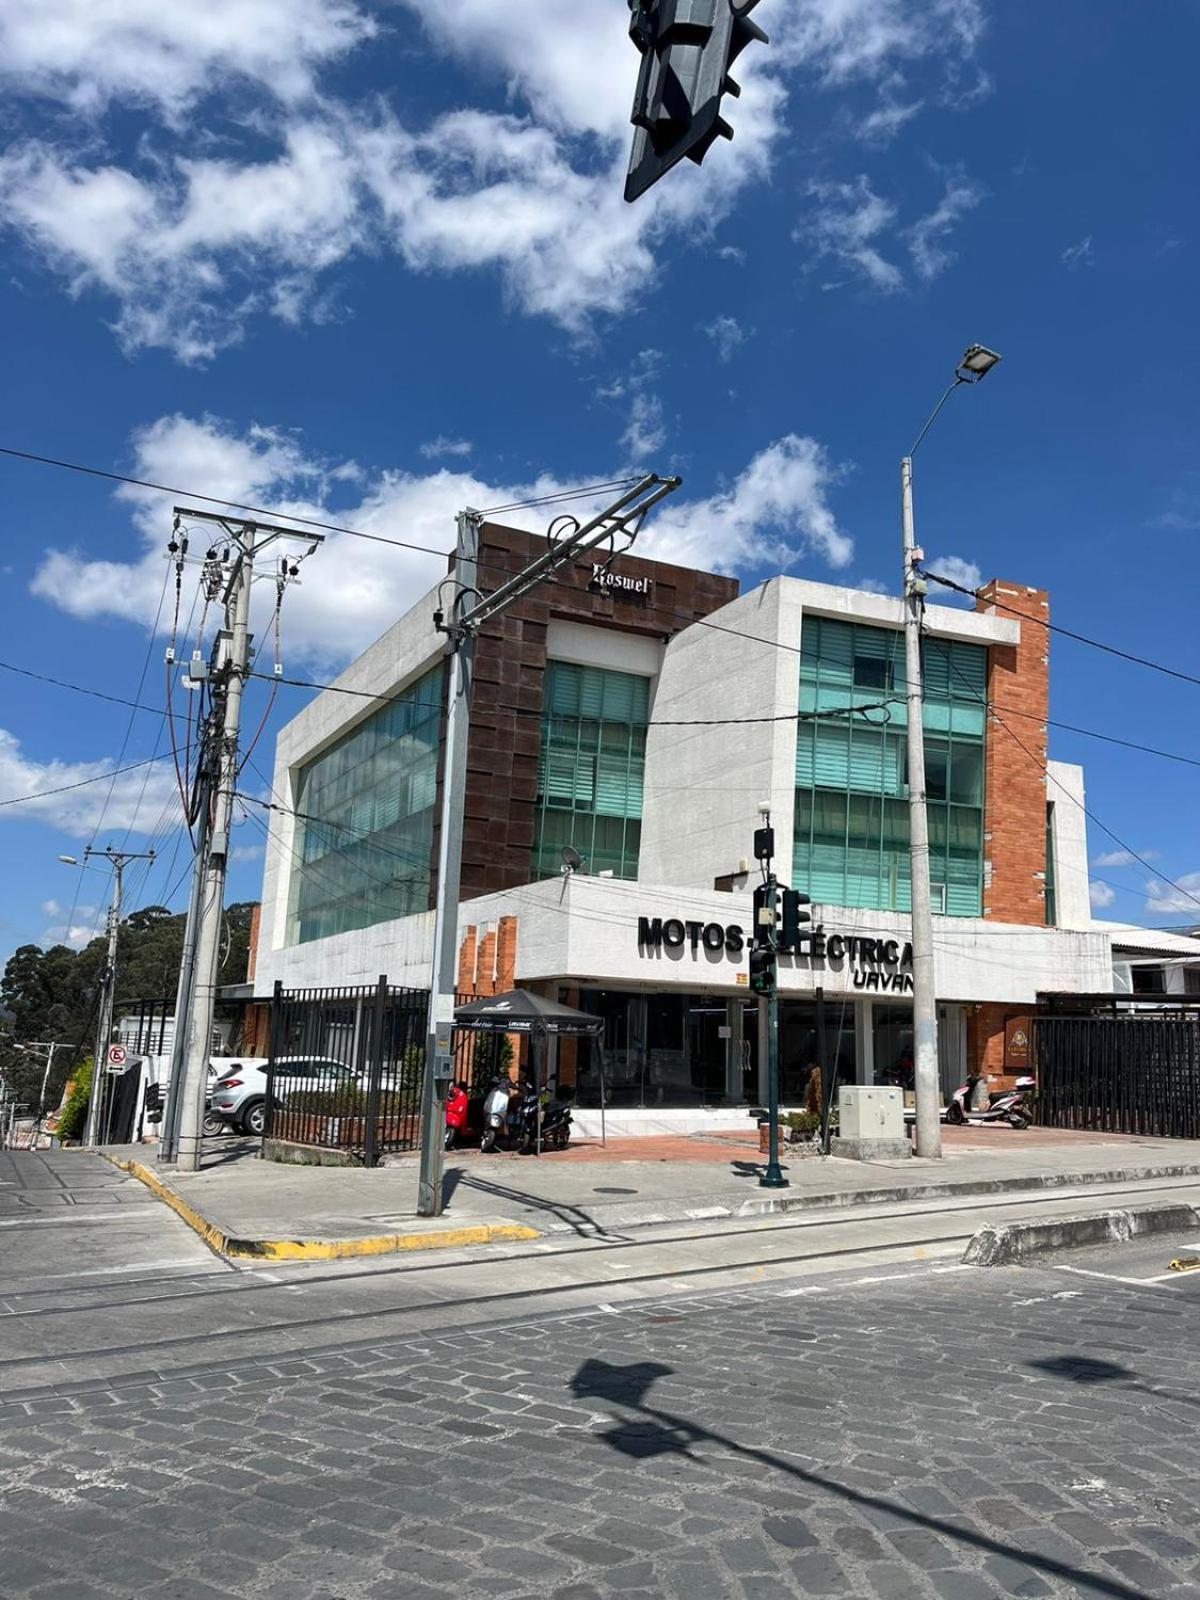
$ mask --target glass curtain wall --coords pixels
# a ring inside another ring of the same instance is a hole
[[[803,622],[800,676],[800,713],[841,710],[887,702],[886,708],[799,724],[797,743],[794,884],[820,903],[885,910],[910,910],[904,639],[899,631],[808,616]],[[934,911],[961,916],[981,915],[986,648],[955,641],[923,640],[925,742]]]
[[[439,665],[299,771],[296,795],[297,816],[289,910],[289,934],[291,943],[302,943],[428,910],[444,671]]]
[[[650,680],[640,675],[551,661],[548,665],[539,756],[537,810],[532,875],[536,879],[558,874],[563,846],[572,845],[586,860],[589,873],[611,871],[618,878],[635,878],[638,861]]]

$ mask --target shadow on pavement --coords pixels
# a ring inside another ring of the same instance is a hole
[[[1030,1361],[1027,1366],[1046,1375],[1081,1385],[1104,1383],[1116,1383],[1129,1390],[1176,1403],[1195,1407],[1200,1405],[1200,1400],[1194,1396],[1178,1393],[1138,1381],[1139,1375],[1134,1370],[1115,1363],[1074,1354]]]
[[[581,1207],[553,1201],[531,1193],[470,1174],[463,1167],[447,1168],[444,1175],[443,1203],[448,1204],[452,1196],[460,1187],[556,1216],[578,1235],[614,1242],[624,1242],[627,1238],[624,1234],[610,1232],[601,1221]]]
[[[642,1362],[621,1366],[590,1358],[579,1367],[569,1387],[576,1398],[610,1400],[626,1407],[635,1415],[599,1435],[615,1452],[635,1460],[673,1453],[696,1460],[688,1446],[704,1443],[721,1445],[739,1457],[795,1479],[842,1502],[887,1513],[918,1528],[930,1530],[971,1549],[1022,1563],[1035,1571],[1086,1587],[1089,1593],[1108,1596],[1115,1600],[1147,1600],[1144,1592],[1093,1570],[1081,1568],[1059,1559],[1006,1544],[960,1523],[917,1511],[889,1497],[857,1489],[785,1460],[769,1451],[749,1446],[648,1404],[647,1395],[654,1382],[675,1370],[657,1362]]]

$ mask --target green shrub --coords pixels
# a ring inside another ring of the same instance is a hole
[[[60,1115],[56,1135],[61,1140],[77,1140],[83,1137],[89,1107],[94,1063],[89,1058],[78,1067],[72,1077],[70,1091],[64,1108]]]
[[[337,1090],[310,1090],[287,1094],[284,1106],[285,1113],[297,1113],[333,1117],[346,1117],[362,1115],[366,1106],[366,1094],[356,1086],[348,1085]]]
[[[809,1138],[814,1136],[819,1132],[821,1124],[821,1118],[818,1113],[809,1111],[788,1113],[785,1118],[785,1124],[789,1131],[802,1138]]]

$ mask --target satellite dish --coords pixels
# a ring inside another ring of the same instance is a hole
[[[571,845],[567,845],[561,850],[562,872],[564,876],[572,875],[581,870],[584,864],[584,859],[578,851]]]

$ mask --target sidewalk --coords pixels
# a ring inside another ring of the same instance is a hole
[[[107,1150],[108,1158],[141,1178],[220,1252],[242,1258],[300,1260],[454,1247],[567,1233],[595,1238],[646,1225],[975,1194],[1128,1184],[1200,1174],[1200,1142],[989,1127],[945,1130],[945,1156],[939,1163],[913,1159],[882,1163],[790,1156],[783,1163],[790,1187],[773,1191],[758,1186],[763,1163],[753,1136],[651,1137],[583,1143],[539,1158],[466,1150],[446,1155],[444,1217],[416,1217],[417,1159],[407,1156],[374,1170],[283,1165],[257,1159],[257,1144],[229,1141],[200,1173],[179,1173],[157,1165],[154,1146],[128,1146]]]

